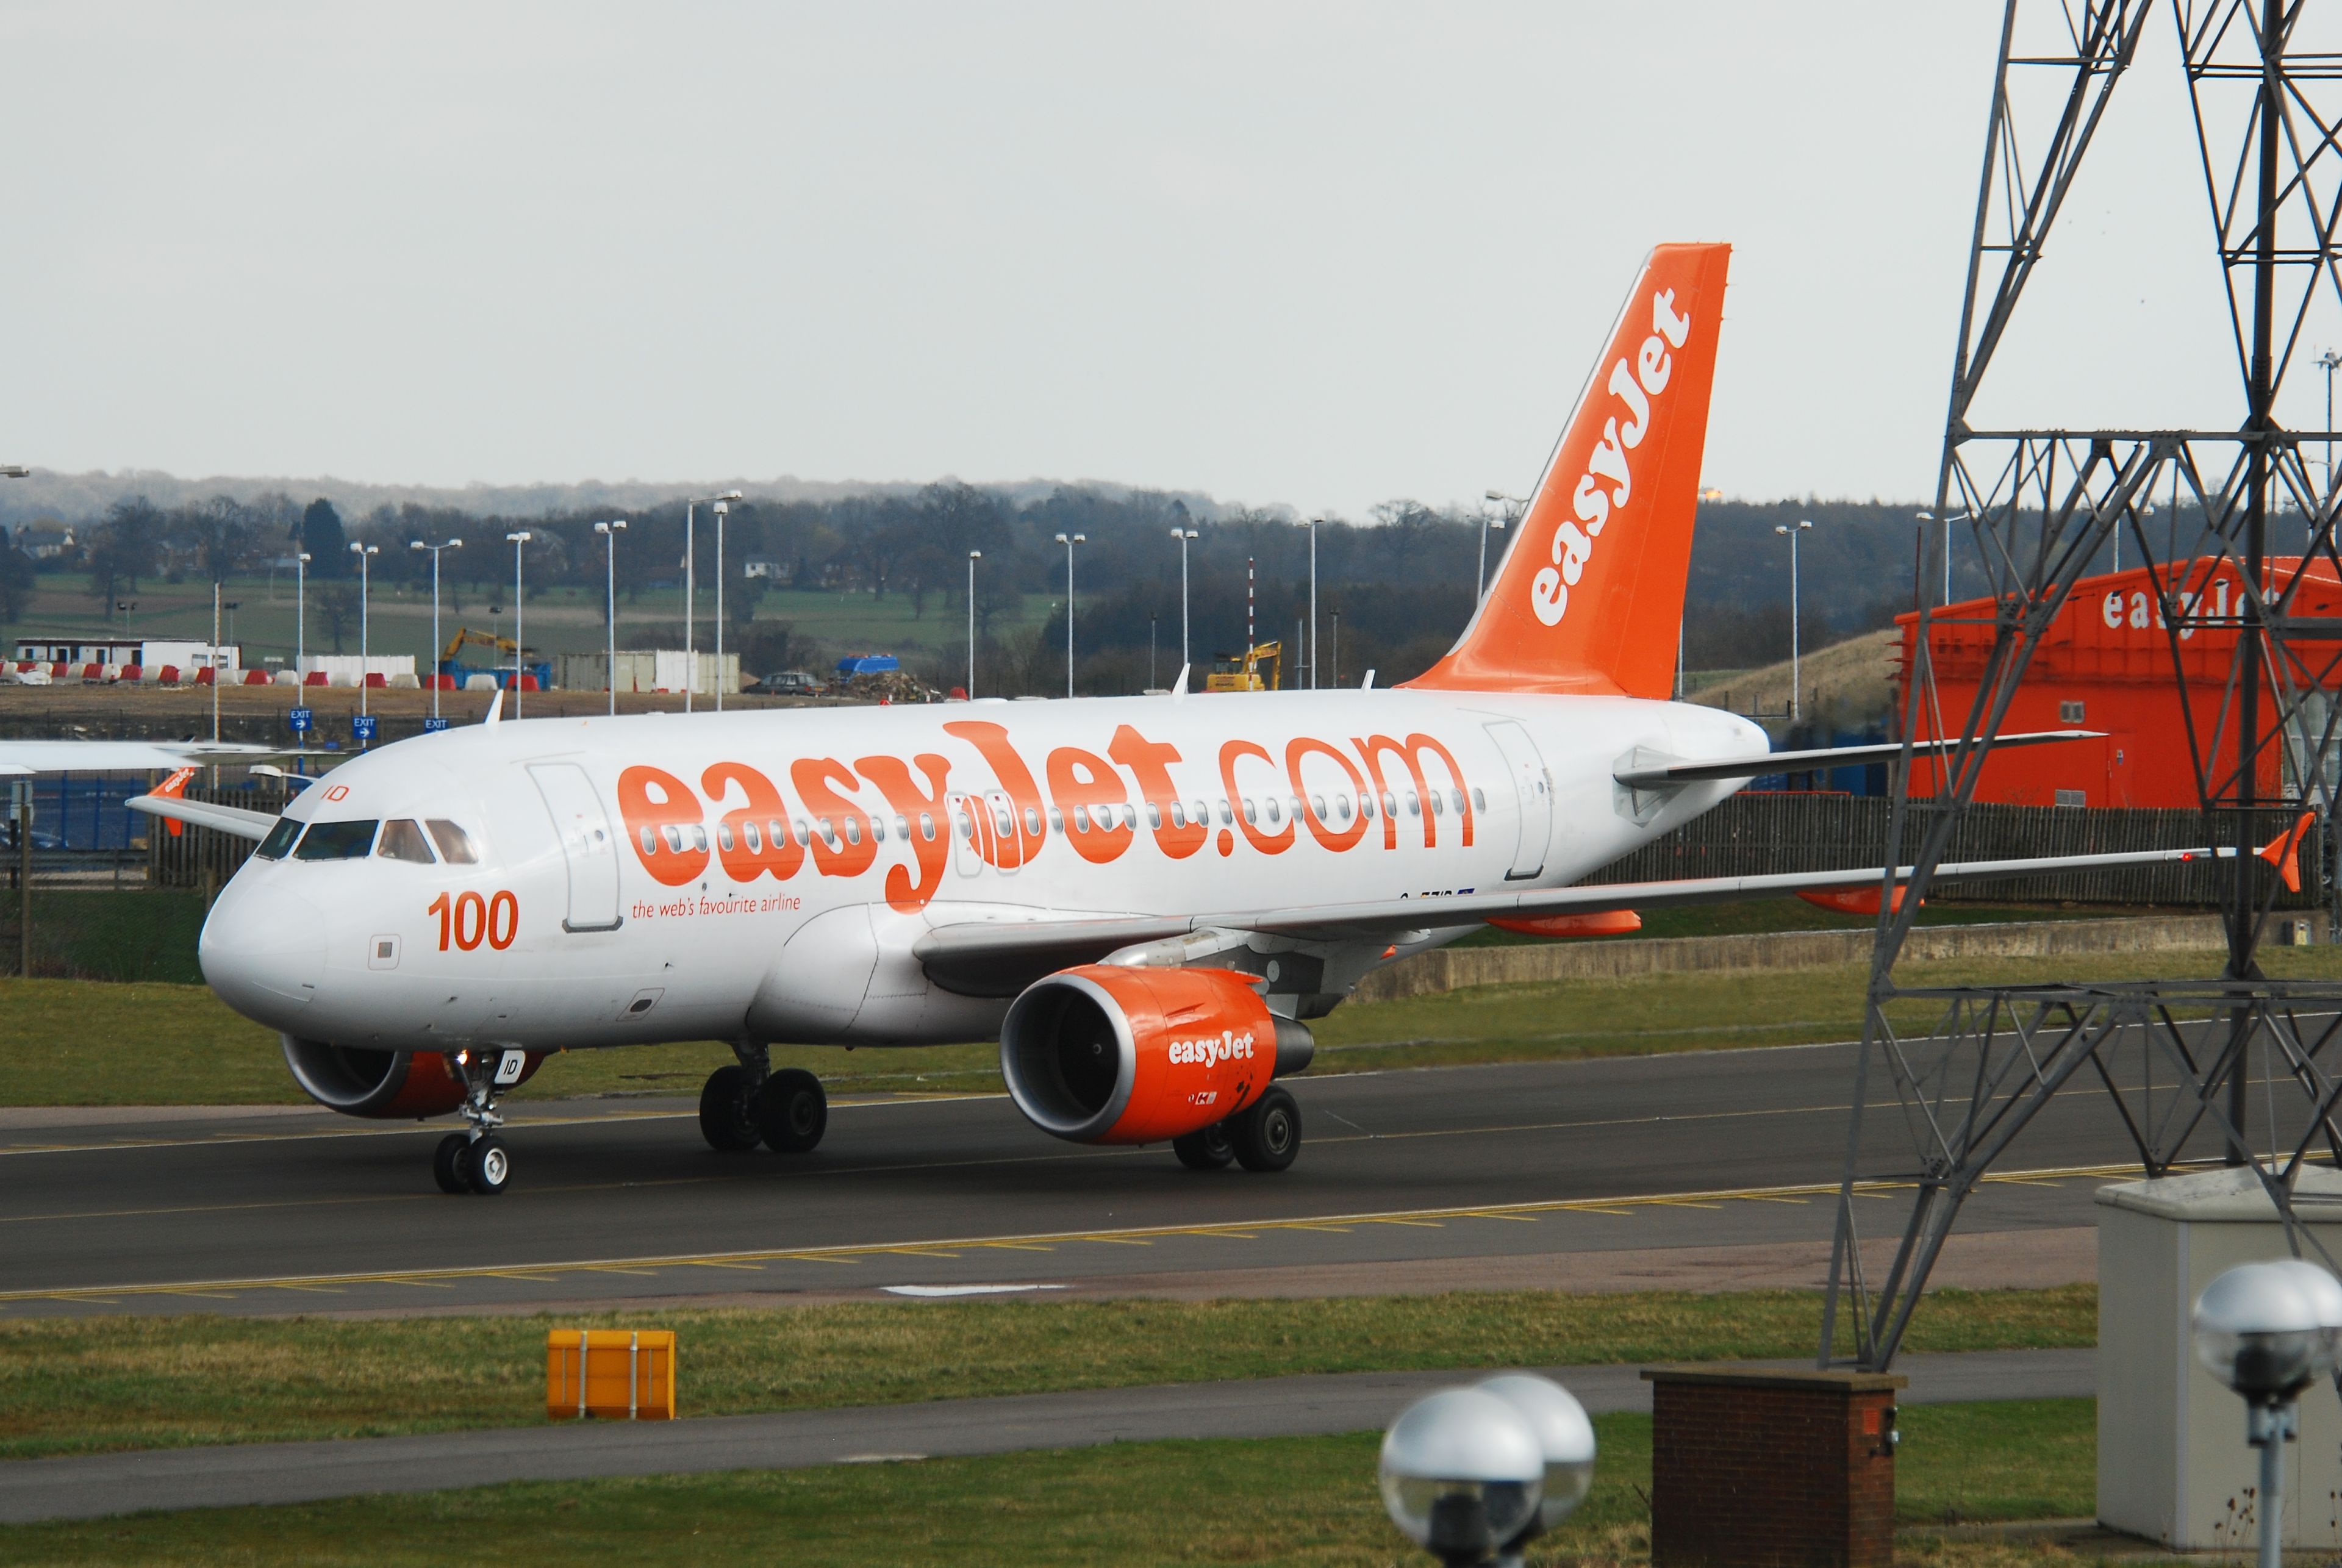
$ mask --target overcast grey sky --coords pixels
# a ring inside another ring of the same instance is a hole
[[[1356,514],[1392,495],[1443,504],[1532,483],[1643,251],[1666,238],[1726,238],[1737,246],[1708,453],[1708,481],[1736,495],[1917,495],[1931,489],[1999,8],[1990,4],[1361,5],[155,5],[0,1],[0,457],[61,470],[127,467],[445,484],[751,475],[832,480],[1099,478]],[[2157,33],[2108,130],[2130,137],[2077,195],[2063,319],[2119,334],[2115,348],[2020,354],[2011,408],[2040,416],[2234,420],[2234,373],[2168,33]]]

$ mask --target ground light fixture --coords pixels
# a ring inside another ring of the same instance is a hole
[[[1512,1402],[1485,1389],[1457,1388],[1433,1393],[1406,1409],[1386,1431],[1379,1458],[1380,1485],[1388,1515],[1404,1533],[1448,1565],[1480,1564],[1537,1523],[1546,1468],[1545,1449],[1532,1423]]]
[[[1506,1373],[1483,1380],[1476,1388],[1506,1401],[1526,1420],[1543,1449],[1544,1471],[1538,1507],[1528,1523],[1503,1544],[1497,1561],[1507,1568],[1520,1564],[1528,1542],[1556,1528],[1582,1503],[1593,1481],[1597,1441],[1584,1406],[1560,1384],[1529,1373]]]
[[[2212,1279],[2195,1304],[2191,1323],[2197,1353],[2205,1366],[2247,1402],[2247,1442],[2260,1450],[2258,1563],[2265,1568],[2278,1568],[2283,1537],[2283,1445],[2297,1434],[2297,1399],[2303,1389],[2334,1369],[2337,1335],[2342,1335],[2342,1287],[2327,1271],[2297,1259],[2241,1264]]]

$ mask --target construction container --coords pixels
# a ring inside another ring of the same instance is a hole
[[[2238,717],[2230,683],[2246,604],[2234,563],[2193,562],[2156,569],[2142,567],[2081,579],[2039,643],[2000,728],[2002,734],[2062,729],[2105,731],[2104,738],[1995,751],[1984,766],[1974,800],[2038,806],[2197,807],[2197,755],[2207,758],[2217,783],[2233,770]],[[1931,611],[1928,649],[1936,692],[1914,695],[1917,616],[1899,615],[1898,699],[1907,723],[1919,740],[1960,736],[1998,631],[1995,603],[1986,598]],[[2293,648],[2305,664],[2283,673],[2286,687],[2311,686],[2302,708],[2307,725],[2262,751],[2254,790],[2262,801],[2297,794],[2337,685],[2335,642],[2305,642],[2297,632]],[[2295,621],[2334,623],[2342,616],[2342,585],[2329,563],[2313,562],[2296,589],[2298,557],[2267,562],[2265,597]],[[1936,764],[1921,759],[1914,763],[1913,797],[1937,790]],[[2264,726],[2280,709],[2275,675],[2265,674],[2260,709]],[[2327,755],[2324,777],[2336,778],[2342,755]]]
[[[549,1419],[580,1419],[590,1416],[610,1419],[667,1420],[676,1418],[676,1335],[672,1330],[549,1330],[546,1343],[546,1411]]]

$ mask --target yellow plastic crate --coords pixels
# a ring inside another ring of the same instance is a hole
[[[676,1336],[673,1331],[629,1330],[590,1331],[556,1329],[548,1332],[546,1345],[546,1413],[551,1419],[597,1417],[615,1419],[666,1420],[676,1417]]]

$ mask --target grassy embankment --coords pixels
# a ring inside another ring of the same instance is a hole
[[[578,1483],[533,1483],[410,1497],[364,1498],[296,1506],[221,1509],[69,1524],[0,1528],[0,1557],[23,1564],[295,1563],[435,1567],[450,1560],[613,1563],[786,1563],[812,1567],[883,1562],[1016,1565],[1127,1563],[1299,1563],[1349,1568],[1422,1560],[1387,1522],[1375,1483],[1377,1433],[1316,1438],[1152,1443],[966,1459]],[[1905,1408],[1897,1466],[1898,1559],[1949,1568],[2079,1560],[2052,1544],[1949,1539],[1935,1526],[1950,1520],[2016,1521],[2087,1516],[2095,1505],[2095,1413],[2091,1401],[2061,1400]],[[1536,1564],[1647,1562],[1651,1424],[1646,1415],[1598,1416],[1596,1482],[1580,1511],[1528,1554]]]
[[[1390,1003],[1346,1005],[1314,1025],[1322,1046],[1316,1072],[1626,1054],[1846,1040],[1859,1034],[1867,967],[1854,964],[1804,970],[1718,972],[1482,988]],[[0,980],[0,1104],[299,1104],[272,1034],[238,1017],[200,986]],[[522,1099],[622,1093],[690,1094],[729,1054],[721,1044],[703,1043],[555,1055],[521,1093]],[[984,1044],[881,1051],[791,1050],[775,1059],[816,1070],[834,1092],[998,1089],[996,1049]],[[2216,974],[2219,954],[2163,954],[1904,965],[1905,985],[2138,977],[2191,968]],[[2273,976],[2330,976],[2342,973],[2342,948],[2264,948],[2261,964]],[[1912,1002],[1896,1009],[1898,1024],[1922,1029],[1933,1021],[1928,1005]]]
[[[1787,1357],[1809,1353],[1820,1326],[1816,1293],[1566,1294],[1546,1291],[1292,1300],[869,1303],[785,1308],[665,1308],[655,1323],[681,1335],[679,1403],[693,1416],[1321,1373]],[[79,1452],[524,1425],[543,1422],[544,1335],[548,1326],[644,1326],[642,1315],[582,1314],[364,1320],[215,1316],[50,1318],[0,1321],[0,1460]],[[2077,1346],[2096,1343],[2096,1287],[2080,1284],[2045,1292],[1937,1292],[1914,1321],[1906,1347],[1913,1352]]]

